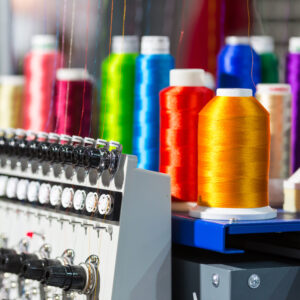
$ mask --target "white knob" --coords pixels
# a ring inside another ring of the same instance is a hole
[[[74,191],[73,188],[65,188],[62,193],[62,206],[65,208],[71,208],[73,204]]]
[[[17,188],[17,196],[18,200],[26,200],[27,198],[27,193],[29,182],[29,181],[25,179],[21,179],[18,183]]]
[[[18,178],[12,177],[8,179],[6,190],[6,194],[8,198],[16,198],[17,194],[17,186],[19,181]]]
[[[42,183],[44,184],[41,184],[41,186],[39,190],[39,202],[42,204],[46,204],[50,202],[50,197],[51,185],[46,183]]]
[[[35,181],[31,181],[29,184],[27,193],[27,197],[29,202],[36,202],[38,199],[39,190],[40,186],[39,182]]]
[[[75,210],[82,210],[84,207],[85,206],[86,192],[82,190],[78,190],[75,192],[73,204]]]
[[[102,194],[99,199],[98,208],[98,212],[99,210],[100,215],[108,215],[112,212],[112,208],[113,204],[112,197],[110,195],[106,194]]]
[[[93,192],[89,192],[86,199],[86,204],[85,204],[87,212],[91,213],[96,211],[97,209],[98,201],[98,197],[97,193]]]
[[[0,176],[0,195],[1,197],[6,195],[6,189],[8,180],[8,176]]]
[[[51,189],[50,194],[50,202],[52,206],[57,206],[61,204],[62,187],[58,185],[54,185]]]

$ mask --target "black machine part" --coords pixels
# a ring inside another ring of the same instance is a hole
[[[4,272],[16,274],[18,274],[21,272],[23,263],[27,260],[33,259],[37,259],[38,258],[37,255],[33,254],[29,254],[25,253],[18,254],[14,253],[15,254],[7,254],[2,256],[1,258],[0,265],[0,269]]]
[[[20,275],[21,276],[27,279],[37,280],[38,281],[42,281],[44,277],[46,268],[50,266],[57,266],[61,265],[61,261],[56,259],[36,259],[34,260],[28,260],[23,263],[22,268]]]

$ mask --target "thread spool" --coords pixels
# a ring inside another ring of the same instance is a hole
[[[137,155],[138,159],[138,167],[154,171],[158,171],[159,165],[159,92],[169,85],[169,71],[174,68],[174,59],[169,53],[170,46],[168,37],[162,36],[143,36],[141,43],[141,55],[137,56],[136,63],[135,100],[134,113],[134,125],[133,148],[133,154]]]
[[[269,207],[268,192],[268,183],[270,140],[270,129],[269,114],[265,109],[252,95],[252,89],[218,89],[217,94],[202,110],[199,114],[198,143],[198,206],[189,212],[191,216],[201,218],[227,220],[233,218],[241,220],[248,220],[267,219],[276,217],[276,211]]]
[[[124,153],[131,154],[132,152],[133,124],[134,96],[135,68],[135,63],[138,52],[138,36],[114,36],[112,42],[112,54],[105,59],[102,64],[102,85],[101,96],[100,119],[100,134],[104,140],[117,140],[123,145]]]
[[[93,86],[91,77],[85,69],[71,69],[59,69],[56,76],[55,109],[56,112],[55,117],[56,128],[55,132],[59,134],[74,135],[79,135],[83,137],[88,137],[91,125],[91,110]]]
[[[278,59],[274,51],[274,39],[270,36],[251,36],[251,44],[255,51],[260,56],[261,66],[261,83],[278,83],[279,81],[278,63]]]
[[[197,162],[198,114],[205,105],[212,99],[214,95],[213,91],[205,87],[205,75],[204,70],[198,69],[175,69],[170,71],[170,86],[161,91],[160,96],[160,120],[161,124],[160,135],[160,172],[169,174],[171,178],[172,209],[178,211],[187,210],[195,205],[197,201]]]
[[[292,97],[292,101],[291,132],[291,172],[294,173],[300,166],[300,116],[300,54],[300,37],[292,37],[289,41],[289,52],[286,58],[286,82],[291,85]]]
[[[11,75],[9,76],[0,76],[0,128],[18,128],[22,127],[23,108],[24,90],[24,76]]]
[[[26,130],[41,131],[52,131],[54,128],[54,114],[53,107],[54,85],[56,70],[60,66],[61,54],[56,49],[56,40],[55,36],[49,35],[37,35],[32,38],[32,48],[30,53],[26,57],[24,63],[25,85],[24,121],[23,126]]]
[[[217,85],[218,88],[239,88],[252,89],[253,93],[255,92],[255,85],[261,82],[261,69],[260,58],[256,52],[251,48],[249,38],[242,36],[228,36],[225,41],[226,43],[225,47],[222,49],[218,56]],[[253,69],[252,66],[252,60],[253,62]]]
[[[258,84],[257,87],[256,97],[260,102],[268,111],[270,114],[270,127],[271,137],[270,160],[270,178],[280,178],[284,179],[288,177],[290,172],[289,169],[290,141],[290,126],[291,112],[290,108],[291,102],[291,88],[289,84]]]

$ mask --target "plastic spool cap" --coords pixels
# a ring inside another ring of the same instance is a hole
[[[62,69],[58,69],[56,73],[56,78],[57,80],[66,81],[85,81],[89,80],[91,81],[92,79],[88,72],[85,69],[81,68],[60,68]]]
[[[300,190],[300,169],[299,169],[294,173],[286,180],[285,179],[283,184],[285,189],[295,189]]]
[[[252,36],[251,39],[251,44],[254,49],[258,54],[269,53],[273,53],[274,51],[274,41],[273,37],[269,36]]]
[[[139,49],[139,41],[137,36],[113,36],[112,41],[112,53],[116,53],[120,54],[125,53],[138,53]]]
[[[41,186],[39,190],[39,202],[42,204],[46,204],[50,202],[50,194],[51,188],[50,184],[44,183],[42,184],[41,185]]]
[[[73,204],[75,210],[83,210],[83,209],[85,205],[86,194],[85,191],[81,190],[77,190],[75,193],[74,197]]]
[[[280,95],[287,94],[291,94],[291,86],[288,84],[279,84],[273,83],[275,84],[257,84],[256,87],[256,94],[275,94]]]
[[[63,208],[71,208],[73,204],[74,191],[73,188],[65,188],[62,193],[61,200],[61,201]]]
[[[25,77],[21,75],[3,75],[1,76],[0,77],[0,85],[4,85],[19,86],[23,86],[25,81]]]
[[[160,54],[169,54],[170,52],[170,44],[169,37],[165,36],[143,36],[141,42],[141,54],[147,55]]]
[[[36,35],[32,37],[31,42],[31,46],[33,50],[51,50],[51,51],[56,49],[56,37],[53,35]]]
[[[289,52],[292,53],[300,53],[300,37],[291,37],[289,40]]]
[[[204,86],[204,81],[205,71],[202,69],[173,69],[171,70],[170,71],[170,86],[195,87]]]
[[[61,186],[57,185],[55,185],[51,188],[50,195],[50,202],[52,206],[55,206],[60,205],[61,201],[62,190]]]
[[[215,90],[216,86],[215,79],[213,75],[209,72],[205,72],[204,77],[204,86],[212,90]]]
[[[25,179],[21,179],[18,183],[17,188],[17,196],[18,200],[26,200],[27,198],[27,193],[29,182],[29,181]]]
[[[0,196],[2,197],[6,195],[6,190],[8,179],[8,177],[6,176],[0,176]]]
[[[252,90],[251,89],[247,89],[231,88],[219,88],[221,89],[217,89],[216,94],[217,96],[234,97],[249,97],[253,96]]]
[[[86,202],[85,204],[87,212],[91,213],[96,211],[97,209],[98,201],[98,197],[97,193],[91,192],[89,192],[86,198]]]
[[[245,36],[229,36],[227,37],[226,37],[225,41],[226,45],[248,45],[250,44],[250,40],[249,37]]]
[[[38,201],[38,197],[40,185],[39,182],[35,181],[31,181],[29,184],[27,194],[27,198],[29,202],[34,202]]]

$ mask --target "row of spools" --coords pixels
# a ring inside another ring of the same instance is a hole
[[[112,52],[102,63],[101,82],[100,120],[96,122],[97,136],[109,140],[116,140],[123,144],[125,153],[132,153],[138,156],[138,166],[142,168],[169,173],[172,179],[172,195],[175,200],[193,202],[197,201],[197,169],[199,156],[198,139],[202,129],[200,122],[198,130],[198,114],[213,97],[214,93],[208,86],[203,70],[174,70],[174,59],[169,53],[169,41],[167,37],[144,36],[141,41],[141,55],[138,54],[138,38],[134,36],[113,37]],[[93,93],[93,80],[85,69],[60,69],[64,64],[64,58],[56,49],[56,39],[48,36],[38,36],[33,39],[33,48],[25,60],[25,99],[22,107],[21,79],[2,79],[0,89],[1,127],[21,127],[37,131],[53,131],[66,134],[87,136],[91,135],[93,115],[98,115],[97,100]],[[274,52],[273,40],[269,37],[251,37],[252,48],[248,37],[227,37],[225,46],[220,53],[218,59],[217,88],[246,88],[255,92],[255,85],[261,82],[272,83],[278,82],[278,61]],[[296,114],[298,97],[294,96],[291,116],[290,87],[287,85],[275,85],[267,86],[259,85],[258,96],[271,113],[271,178],[286,178],[290,171],[289,164],[290,150],[292,161],[292,172],[299,166],[299,158],[297,154],[297,132],[300,122]],[[292,38],[290,42],[290,52],[288,56],[288,65],[287,80],[296,90],[297,62],[292,56],[300,57],[299,38]],[[290,119],[292,115],[292,139],[290,139]],[[243,132],[244,136],[253,134],[249,126],[249,132]],[[221,113],[230,115],[230,108]],[[250,162],[254,157],[244,154]],[[210,136],[205,144],[216,137]],[[231,143],[235,137],[228,135]]]

